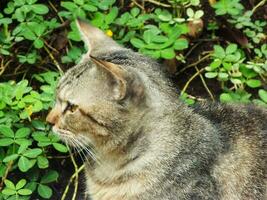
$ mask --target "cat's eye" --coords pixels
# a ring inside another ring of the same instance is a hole
[[[67,101],[67,104],[65,109],[64,110],[64,114],[66,111],[75,112],[77,110],[78,106],[74,104],[70,103],[72,102]]]

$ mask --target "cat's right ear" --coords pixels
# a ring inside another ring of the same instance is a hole
[[[106,53],[115,49],[122,48],[121,46],[116,43],[113,39],[108,36],[101,30],[91,25],[87,22],[81,19],[77,19],[76,22],[79,31],[82,39],[85,43],[89,51],[85,54],[89,56],[91,56],[89,55],[95,56]]]

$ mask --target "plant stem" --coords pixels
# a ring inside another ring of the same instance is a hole
[[[259,7],[264,5],[267,1],[267,0],[263,0],[261,1],[252,9],[252,13],[254,13]]]
[[[66,187],[63,194],[61,198],[61,200],[65,200],[67,194],[71,183],[72,183],[73,180],[77,175],[79,173],[84,169],[85,165],[83,165],[85,164],[81,165],[75,173],[71,176],[67,186]]]
[[[7,177],[9,172],[12,167],[13,163],[13,161],[9,161],[11,162],[8,162],[8,164],[4,174],[1,181],[0,186],[0,192],[2,190],[4,182]]]
[[[214,100],[215,102],[214,96],[208,87],[205,80],[202,75],[203,74],[199,74],[200,77],[204,87],[210,96],[213,102]],[[198,70],[197,66],[195,66],[196,71],[199,72],[199,68]]]
[[[62,73],[63,75],[63,71],[60,66],[56,59],[55,59],[53,55],[48,48],[48,46],[47,48],[45,44],[44,47],[44,48],[46,52],[47,52],[49,56],[52,60],[59,71],[61,75]]]
[[[205,70],[203,67],[202,69],[198,71],[192,76],[190,78],[186,83],[181,92],[182,95],[186,90],[191,82],[199,75]]]
[[[162,3],[154,0],[146,0],[144,1],[149,2],[156,5],[164,7],[171,7],[171,5]]]
[[[195,66],[202,62],[211,56],[211,53],[209,53],[209,54],[203,57],[196,62],[194,63],[192,63],[185,67],[180,70],[176,75],[179,75],[180,74],[187,69]]]

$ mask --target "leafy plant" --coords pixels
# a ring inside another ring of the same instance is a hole
[[[11,181],[7,179],[3,182],[5,183],[5,187],[2,191],[2,193],[5,197],[3,198],[8,199],[16,199],[14,200],[22,199],[26,199],[23,197],[27,196],[26,197],[33,193],[32,192],[32,191],[26,188],[25,187],[25,186],[27,182],[25,179],[22,179],[15,184]],[[6,197],[8,198],[5,198]]]
[[[246,86],[253,89],[259,88],[262,86],[262,82],[264,82],[267,75],[267,70],[266,63],[249,61],[245,62],[244,54],[238,47],[236,44],[229,44],[225,49],[218,45],[214,45],[214,51],[212,55],[213,60],[208,67],[204,68],[206,69],[205,77],[212,79],[212,78],[216,78],[222,83],[222,88],[228,92],[220,94],[220,100],[223,102],[235,101],[244,102],[249,102],[252,95],[245,90]],[[231,91],[229,83],[230,82],[232,83],[236,92]],[[265,102],[263,100],[262,104]]]
[[[242,4],[241,5],[240,0],[220,0],[212,6],[215,8],[216,15],[223,15],[228,14],[233,15],[237,15],[241,14],[244,8]]]
[[[137,38],[135,37],[130,40],[131,44],[137,48],[139,48],[139,51],[145,54],[155,58],[161,58],[170,59],[176,57],[175,50],[180,50],[184,49],[188,47],[188,42],[187,40],[182,38],[178,39],[181,35],[187,32],[187,28],[183,25],[179,25],[171,26],[169,24],[165,23],[161,23],[160,25],[160,29],[154,26],[146,26],[147,30],[145,30],[142,36],[142,40],[141,38]]]
[[[50,127],[43,122],[36,119],[32,120],[33,113],[37,113],[43,110],[47,110],[53,102],[56,83],[57,83],[58,73],[52,72],[47,72],[33,76],[42,83],[39,91],[29,86],[27,80],[23,80],[17,83],[11,81],[4,83],[0,83],[0,155],[1,159],[0,166],[0,176],[2,179],[6,186],[1,192],[4,199],[21,199],[28,198],[37,188],[38,194],[42,197],[47,199],[51,197],[52,193],[52,189],[47,184],[56,180],[57,180],[58,174],[56,171],[52,171],[40,177],[40,181],[33,179],[29,179],[25,177],[16,184],[13,184],[12,180],[8,180],[6,177],[10,171],[18,170],[24,173],[31,171],[40,174],[40,171],[49,167],[49,160],[47,159],[48,151],[52,148],[65,154],[68,150],[66,146],[60,143],[59,137],[50,131]],[[39,186],[32,187],[34,181]]]

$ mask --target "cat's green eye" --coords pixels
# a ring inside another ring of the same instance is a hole
[[[78,106],[74,104],[70,103],[72,102],[67,101],[67,105],[64,111],[64,114],[66,111],[75,112],[77,110]]]

